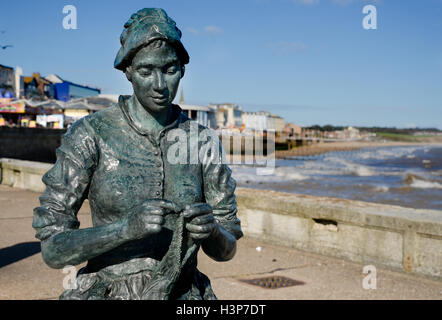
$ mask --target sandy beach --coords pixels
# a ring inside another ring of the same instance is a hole
[[[303,146],[288,150],[276,151],[276,158],[282,159],[284,158],[296,156],[309,156],[321,154],[329,152],[338,151],[350,151],[364,148],[373,147],[381,147],[402,146],[406,146],[426,144],[441,144],[441,142],[406,142],[384,141],[386,142],[378,141],[371,142],[365,141],[353,141],[351,142],[340,142],[318,143],[312,144],[307,146]]]

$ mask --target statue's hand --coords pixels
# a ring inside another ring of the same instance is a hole
[[[122,229],[121,233],[123,238],[130,240],[141,239],[149,235],[155,234],[160,232],[164,223],[164,215],[170,212],[176,211],[176,205],[169,201],[154,199],[145,202],[137,208],[128,216],[122,219]]]
[[[203,240],[208,238],[217,228],[217,223],[214,218],[212,208],[209,204],[205,203],[196,203],[187,206],[183,211],[183,215],[187,222],[185,226],[188,231],[191,238],[198,240]]]

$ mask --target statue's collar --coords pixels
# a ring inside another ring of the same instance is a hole
[[[133,118],[129,110],[127,102],[132,96],[126,95],[120,95],[119,98],[118,105],[127,119],[130,126],[137,132],[142,135],[152,136],[152,132],[150,131]],[[159,135],[169,130],[177,127],[182,121],[182,109],[178,105],[172,104],[173,111],[172,116],[174,121],[160,130]]]

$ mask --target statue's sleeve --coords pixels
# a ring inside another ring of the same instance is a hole
[[[232,177],[232,172],[226,163],[225,158],[225,154],[222,145],[216,136],[212,133],[210,141],[204,146],[202,168],[203,168],[204,194],[206,202],[212,206],[215,219],[221,225],[228,231],[234,235],[237,240],[243,236],[241,228],[240,221],[237,216],[237,207],[235,194],[236,182]]]
[[[58,233],[72,229],[78,229],[79,223],[77,217],[77,213],[83,202],[87,197],[87,192],[91,176],[92,176],[97,157],[96,145],[93,131],[86,119],[84,118],[73,124],[62,138],[61,145],[56,151],[57,160],[55,164],[43,177],[42,181],[46,185],[46,189],[39,199],[40,201],[40,206],[34,209],[33,223],[32,225],[36,232],[36,237],[42,241]]]

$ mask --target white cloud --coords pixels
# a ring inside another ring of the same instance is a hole
[[[319,3],[319,0],[292,0],[296,3],[304,5],[314,5]]]
[[[345,6],[353,2],[355,0],[333,0],[333,3],[343,6]]]
[[[192,27],[187,27],[186,26],[185,31],[193,34],[194,35],[198,35],[202,33],[207,33],[213,35],[219,34],[223,32],[223,31],[220,27],[213,25],[210,25],[203,27],[202,30]]]
[[[338,5],[345,6],[355,2],[363,2],[367,4],[381,4],[382,2],[382,0],[332,0],[333,3]]]
[[[185,30],[186,31],[191,33],[195,35],[198,35],[199,33],[199,32],[196,28],[190,27],[186,27]]]
[[[332,3],[337,5],[344,6],[348,5],[355,2],[364,2],[369,3],[378,4],[382,3],[382,0],[330,0]],[[320,3],[320,0],[292,0],[293,2],[298,4],[312,6],[312,5],[316,5]]]
[[[294,42],[283,41],[279,42],[273,43],[268,44],[268,47],[276,54],[282,55],[304,51],[308,48],[307,47],[304,43],[298,42]]]
[[[222,29],[220,27],[213,25],[208,25],[210,26],[205,26],[204,29],[207,33],[213,34],[217,34],[222,33]]]

